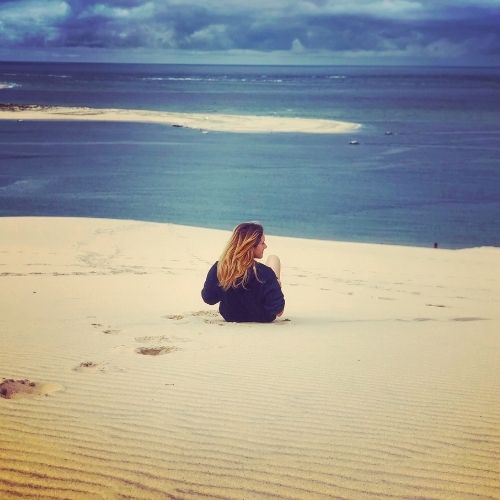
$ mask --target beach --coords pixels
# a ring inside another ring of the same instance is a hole
[[[7,120],[19,120],[94,121],[117,122],[153,123],[211,131],[238,133],[299,133],[332,134],[354,132],[361,128],[361,124],[333,120],[270,116],[240,115],[232,115],[216,113],[207,114],[125,109],[104,109],[84,107],[73,107],[26,105],[3,105],[0,109],[0,119]]]
[[[267,234],[268,252],[281,256],[285,314],[272,324],[236,324],[223,322],[215,306],[204,305],[199,294],[209,267],[217,259],[230,233],[220,230],[139,221],[61,217],[1,217],[0,222],[1,332],[0,379],[31,382],[43,391],[0,399],[0,497],[35,496],[39,498],[375,498],[500,498],[499,444],[500,440],[500,249],[487,247],[453,250],[292,238]]]

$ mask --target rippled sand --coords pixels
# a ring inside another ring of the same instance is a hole
[[[287,308],[282,319],[270,325],[224,323],[215,309],[201,303],[199,292],[209,265],[216,259],[227,238],[227,232],[141,222],[59,218],[0,218],[0,328],[1,332],[0,377],[31,380],[62,386],[63,390],[29,398],[0,399],[0,497],[34,496],[38,498],[305,498],[500,498],[499,452],[500,436],[500,306],[500,249],[485,248],[454,251],[267,237],[268,251],[281,255]]]

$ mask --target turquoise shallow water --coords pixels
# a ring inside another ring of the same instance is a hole
[[[24,64],[0,63],[0,102],[32,103],[163,110],[318,117],[362,122],[364,128],[353,137],[341,135],[199,133],[199,131],[154,125],[117,123],[0,122],[0,215],[61,215],[107,217],[161,221],[229,229],[241,220],[256,219],[263,222],[268,232],[304,237],[431,246],[436,240],[443,247],[500,246],[500,125],[500,71],[487,69],[440,68],[303,68],[269,67]],[[361,143],[357,147],[348,144],[354,137]]]

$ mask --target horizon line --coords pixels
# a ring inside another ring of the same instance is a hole
[[[342,63],[318,64],[294,63],[296,64],[282,63],[236,63],[232,62],[222,63],[209,62],[203,63],[160,62],[145,62],[101,61],[82,61],[66,60],[44,61],[23,59],[21,60],[0,60],[0,64],[18,63],[39,64],[56,64],[109,65],[117,65],[166,66],[234,66],[257,67],[265,66],[268,67],[363,67],[388,67],[392,68],[405,67],[449,68],[477,68],[500,69],[500,64],[496,65],[468,65],[420,63],[406,64],[392,63],[394,64],[382,63],[363,64],[355,63],[350,64]]]

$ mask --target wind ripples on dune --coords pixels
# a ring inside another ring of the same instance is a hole
[[[342,369],[322,371],[317,359],[313,366],[304,357],[292,370],[288,359],[255,358],[243,349],[232,352],[232,359],[219,358],[225,369],[220,370],[206,357],[194,364],[180,351],[158,359],[144,358],[139,370],[130,371],[127,360],[134,352],[124,351],[123,369],[84,374],[68,371],[66,392],[12,412],[0,406],[3,424],[0,430],[1,455],[9,458],[9,466],[0,471],[0,491],[59,495],[74,498],[87,495],[113,495],[127,493],[134,498],[158,498],[166,496],[214,496],[218,498],[246,498],[250,496],[286,498],[352,498],[395,497],[421,495],[442,498],[449,496],[493,496],[498,486],[493,466],[494,444],[500,440],[496,427],[486,425],[474,407],[475,394],[448,388],[447,377],[435,385],[443,399],[419,395],[422,383],[394,379],[390,391],[383,391],[385,372],[369,371],[342,382]],[[65,355],[54,363],[69,366],[73,356]],[[31,446],[28,454],[19,444],[19,437]],[[48,372],[31,368],[36,377]],[[467,423],[460,418],[468,413]],[[45,356],[42,366],[50,361]]]
[[[500,396],[495,355],[498,335],[497,280],[490,275],[498,256],[495,248],[454,252],[275,238],[275,245],[294,252],[282,281],[295,315],[263,325],[225,323],[215,310],[189,309],[199,301],[195,285],[206,271],[205,248],[222,235],[208,230],[125,221],[13,218],[2,221],[2,232],[12,242],[2,252],[5,272],[2,276],[0,376],[62,386],[64,390],[28,399],[0,399],[0,497],[21,496],[80,498],[296,498],[497,498],[499,492]],[[303,254],[311,256],[311,263],[301,263]]]

